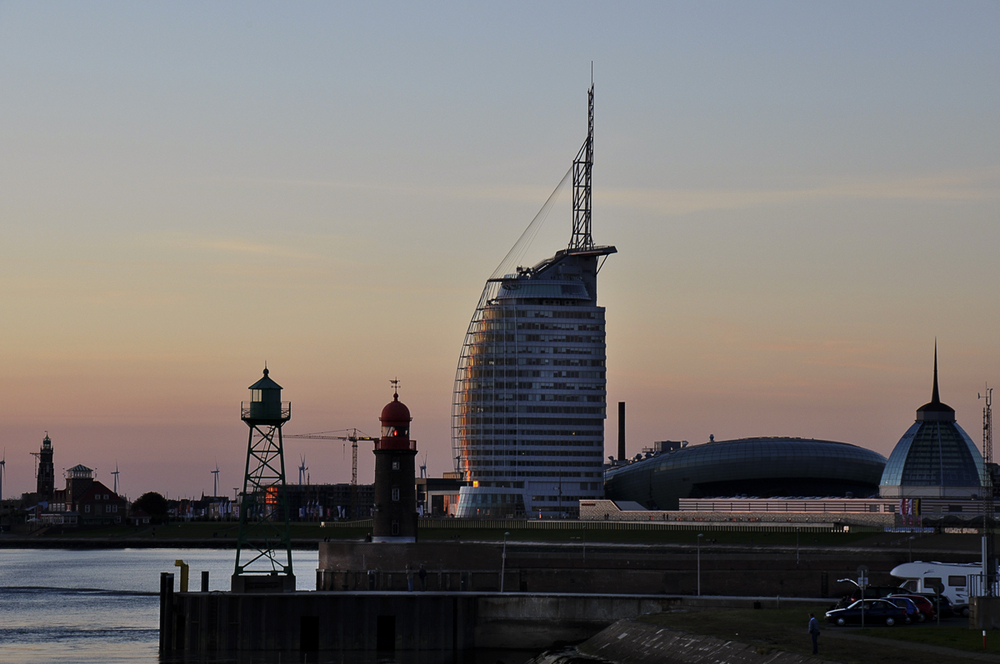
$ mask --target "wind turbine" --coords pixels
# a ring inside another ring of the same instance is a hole
[[[117,461],[116,462],[116,470],[110,473],[114,476],[114,488],[113,490],[116,495],[118,495],[119,489],[119,471]]]
[[[305,464],[305,460],[304,456],[300,456],[299,477],[299,485],[303,485],[305,482],[306,472],[308,468]]]
[[[214,475],[214,482],[213,497],[218,497],[218,489],[219,469],[216,461],[216,466],[215,470],[209,472]]]

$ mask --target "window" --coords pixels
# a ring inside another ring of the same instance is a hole
[[[398,520],[393,520],[391,523],[391,533],[394,537],[395,536],[399,535],[399,524]]]
[[[392,488],[391,491],[391,500],[397,503],[400,499],[400,492],[399,488]]]
[[[400,469],[400,465],[398,460],[393,460],[391,464],[391,469],[395,471],[397,471]]]
[[[91,507],[88,503],[88,505],[85,505],[84,509],[85,513],[89,513],[91,511]]]
[[[964,587],[966,584],[966,577],[959,575],[948,575],[948,585],[951,586]]]

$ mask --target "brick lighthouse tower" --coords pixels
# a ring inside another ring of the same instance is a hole
[[[415,542],[417,537],[417,517],[415,487],[415,442],[409,438],[409,426],[412,419],[408,408],[398,400],[398,381],[394,381],[393,400],[384,407],[381,413],[381,438],[375,443],[375,508],[372,537],[372,542]]]

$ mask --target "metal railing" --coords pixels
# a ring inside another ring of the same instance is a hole
[[[798,524],[791,523],[699,522],[586,521],[570,520],[521,519],[468,519],[446,518],[422,518],[418,520],[418,529],[510,530],[526,530],[597,531],[621,532],[626,531],[666,531],[733,532],[812,533],[844,532],[841,525],[826,523]],[[372,519],[348,521],[330,521],[322,523],[324,527],[337,528],[362,528],[371,527]],[[881,528],[851,526],[851,532],[881,532]]]

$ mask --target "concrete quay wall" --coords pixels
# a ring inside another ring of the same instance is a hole
[[[581,641],[618,620],[665,610],[682,602],[682,598],[655,596],[491,594],[416,592],[307,592],[264,594],[223,593],[174,593],[161,588],[161,623],[160,646],[162,652],[281,651],[387,652],[392,651],[460,651],[476,648],[545,648],[558,641]]]
[[[727,550],[704,544],[699,554],[693,547],[661,546],[636,547],[547,545],[507,544],[505,562],[501,543],[432,542],[411,544],[377,544],[357,542],[321,543],[316,589],[335,591],[387,590],[406,591],[412,578],[415,589],[420,590],[419,568],[426,569],[425,584],[427,591],[499,592],[503,567],[503,590],[530,593],[573,593],[583,588],[592,593],[697,595],[699,583],[698,571],[700,558],[700,588],[703,595],[839,597],[851,589],[836,579],[854,577],[859,563],[869,566],[871,583],[890,584],[889,570],[908,559],[903,553],[839,550],[797,552],[793,549]]]

